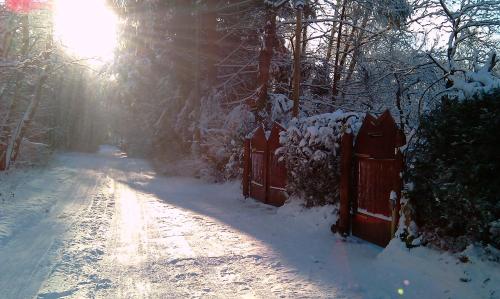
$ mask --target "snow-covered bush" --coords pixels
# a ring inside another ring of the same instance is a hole
[[[255,126],[255,122],[254,117],[246,105],[239,105],[234,108],[228,113],[224,113],[216,103],[213,103],[210,108],[205,109],[201,123],[202,131],[202,156],[211,168],[216,180],[221,181],[238,178],[241,174],[242,170],[243,150],[243,145],[245,137]]]
[[[489,94],[479,95],[463,100],[447,100],[422,120],[419,133],[420,141],[414,150],[412,162],[409,169],[410,177],[414,184],[414,188],[409,194],[416,209],[418,223],[423,232],[423,243],[427,242],[449,250],[462,250],[469,244],[475,242],[488,243],[498,248],[500,247],[500,239],[498,231],[498,221],[500,217],[500,157],[499,153],[500,137],[500,88]]]
[[[495,52],[491,52],[485,65],[480,68],[474,67],[474,70],[457,73],[449,76],[449,78],[453,84],[447,91],[447,94],[451,97],[456,97],[460,100],[466,99],[486,93],[492,90],[500,88],[500,77],[492,71],[498,59]]]
[[[281,159],[285,159],[288,173],[288,193],[304,198],[308,207],[338,202],[339,162],[339,153],[340,139],[343,133],[359,129],[361,119],[361,115],[357,113],[347,113],[339,110],[332,113],[321,114],[305,118],[291,120],[286,131],[282,132],[280,138],[281,148],[277,150],[277,154],[281,156]]]
[[[244,140],[247,135],[257,127],[254,115],[246,104],[241,104],[236,106],[226,113],[219,103],[220,99],[223,95],[220,93],[216,93],[206,98],[201,120],[202,136],[202,150],[204,159],[212,169],[211,173],[215,176],[215,181],[221,181],[238,178],[242,175],[243,147]],[[285,125],[290,121],[293,102],[287,98],[284,94],[269,93],[269,111],[263,111],[264,116],[262,118],[265,125],[270,127],[275,121]]]
[[[270,100],[271,104],[271,117],[268,125],[272,125],[273,122],[277,122],[285,126],[290,120],[292,118],[291,113],[292,115],[293,102],[286,95],[273,93],[269,95]]]

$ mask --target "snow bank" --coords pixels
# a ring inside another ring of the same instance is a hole
[[[200,178],[208,182],[212,182],[216,180],[216,175],[215,171],[212,166],[207,163],[207,161],[200,159],[184,158],[178,160],[170,161],[166,162],[154,161],[155,169],[163,175],[168,176],[189,177],[196,178]]]
[[[23,228],[44,218],[51,209],[54,198],[47,194],[58,185],[58,181],[43,180],[41,177],[48,172],[43,168],[37,168],[33,169],[27,168],[14,168],[6,172],[0,172],[0,245],[4,244],[15,234],[23,230]]]
[[[440,284],[436,286],[429,286],[427,293],[430,298],[500,298],[500,268],[497,261],[492,261],[491,249],[485,249],[473,246],[469,246],[464,252],[454,255],[447,252],[442,252],[424,247],[417,247],[409,250],[401,240],[393,239],[387,247],[378,255],[374,265],[391,276],[387,278],[399,277],[401,283],[398,289],[398,294],[405,295],[406,291],[413,289],[415,285],[425,285],[425,280],[429,277]]]
[[[41,143],[32,142],[27,139],[23,139],[20,148],[20,152],[15,165],[26,166],[33,166],[46,165],[50,158],[52,152],[48,145]]]
[[[282,218],[282,220],[298,223],[307,231],[315,231],[319,230],[324,231],[329,231],[331,225],[337,222],[338,214],[338,205],[327,205],[318,207],[306,208],[304,205],[304,200],[296,198],[290,198],[285,204],[277,210],[277,215]]]

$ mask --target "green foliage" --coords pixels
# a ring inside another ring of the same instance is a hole
[[[419,135],[420,141],[414,152],[414,160],[409,172],[415,188],[409,194],[416,208],[418,221],[424,233],[424,241],[430,242],[442,248],[452,250],[463,250],[467,244],[474,242],[487,243],[500,248],[500,238],[493,231],[494,222],[500,218],[500,89],[489,94],[472,98],[463,101],[447,100],[422,120]]]

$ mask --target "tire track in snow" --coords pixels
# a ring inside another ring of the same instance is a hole
[[[144,212],[143,203],[137,197],[136,193],[126,186],[113,180],[114,191],[115,209],[108,242],[109,254],[102,263],[104,272],[111,278],[114,283],[114,288],[108,292],[106,289],[98,297],[131,298],[148,298],[149,294],[150,284],[147,276],[142,275],[141,270],[143,264],[149,255],[149,243],[147,234],[148,224],[148,220]]]
[[[76,204],[61,215],[61,221],[72,224],[67,233],[56,240],[58,245],[49,251],[56,255],[49,274],[39,291],[38,298],[218,298],[222,297],[233,298],[305,297],[316,298],[331,297],[328,288],[324,288],[299,275],[270,245],[250,234],[240,231],[230,224],[207,215],[215,213],[202,214],[178,205],[169,199],[169,193],[154,193],[148,186],[148,181],[159,183],[169,191],[179,187],[179,197],[186,201],[194,201],[195,193],[184,192],[190,188],[200,188],[195,181],[187,179],[174,184],[167,179],[151,175],[151,170],[143,160],[108,158],[102,163],[92,167],[93,175],[101,177],[95,190],[82,190],[86,205]],[[207,204],[206,211],[218,208]],[[206,208],[204,202],[199,202],[200,207]],[[71,184],[72,179],[63,184]]]
[[[60,241],[58,258],[52,269],[38,293],[38,298],[58,298],[62,297],[87,298],[91,298],[98,289],[111,287],[111,281],[101,276],[98,266],[98,263],[102,258],[106,251],[105,245],[110,219],[113,213],[112,209],[114,205],[113,199],[107,190],[110,186],[110,180],[108,177],[99,187],[91,192],[87,193],[91,198],[86,207],[81,208],[79,213],[73,213],[64,217],[72,218],[73,222],[68,231],[67,237]]]
[[[53,263],[57,258],[57,252],[61,245],[60,239],[64,236],[67,222],[64,216],[67,212],[82,204],[86,199],[80,195],[89,193],[96,185],[98,180],[96,176],[88,177],[86,173],[82,173],[71,176],[72,172],[64,168],[56,170],[43,171],[38,175],[18,185],[27,188],[22,190],[16,189],[16,193],[21,194],[17,200],[21,202],[19,207],[12,212],[21,212],[19,216],[20,220],[16,225],[23,224],[17,228],[12,238],[0,247],[0,263],[2,270],[0,281],[0,289],[2,289],[2,298],[30,298],[35,294],[50,271]],[[38,209],[34,215],[23,215],[21,207],[42,196],[45,198],[43,204],[37,207]],[[55,182],[68,179],[70,175],[72,184],[56,184]],[[26,221],[22,217],[31,218]]]
[[[109,260],[106,267],[113,281],[119,284],[114,288],[105,290],[97,297],[130,298],[172,298],[233,297],[265,298],[271,295],[275,297],[286,296],[325,297],[316,285],[299,278],[287,267],[279,262],[280,257],[274,254],[263,243],[216,220],[170,204],[152,195],[139,192],[127,186],[121,185],[117,194],[122,194],[117,202],[117,219],[121,219],[114,227],[115,240],[112,244],[117,255]],[[120,237],[124,229],[128,231],[129,224],[134,223],[134,229],[128,232],[135,236],[147,235],[141,238]],[[126,206],[131,208],[127,217],[118,216],[120,208],[119,200]],[[287,292],[283,295],[283,284],[286,285]],[[139,251],[141,245],[148,250]]]

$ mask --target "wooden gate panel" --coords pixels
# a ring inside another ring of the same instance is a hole
[[[389,200],[391,191],[398,191],[398,186],[394,183],[399,181],[399,166],[396,159],[381,159],[359,158],[357,163],[358,167],[356,172],[357,178],[356,186],[358,186],[357,191],[358,204],[357,209],[366,211],[368,213],[383,215],[383,216],[390,217],[392,212]],[[388,199],[385,203],[378,200],[384,198]]]
[[[250,141],[251,153],[250,157],[251,159],[250,184],[249,191],[251,197],[265,203],[266,201],[267,179],[267,171],[268,163],[267,159],[268,153],[267,146],[267,142],[263,128],[259,127],[254,134]]]
[[[355,187],[353,207],[352,233],[357,236],[381,246],[386,246],[392,237],[393,226],[397,223],[397,218],[401,188],[402,157],[397,148],[404,145],[404,135],[398,128],[391,114],[387,111],[378,118],[368,115],[366,117],[356,139],[355,152],[355,177],[354,181]],[[393,208],[390,198],[393,190],[397,195],[396,203]]]
[[[353,214],[352,231],[353,235],[363,239],[380,246],[386,246],[390,241],[392,237],[390,234],[391,228],[391,222],[372,217],[358,213]]]
[[[287,174],[286,167],[284,161],[280,161],[279,157],[275,153],[277,149],[281,146],[279,139],[280,132],[286,130],[280,125],[274,122],[268,142],[268,161],[269,165],[268,182],[268,194],[267,203],[276,206],[282,206],[287,198],[286,190],[287,178]]]
[[[359,156],[364,156],[379,159],[394,158],[396,154],[395,149],[396,148],[405,144],[405,137],[402,131],[397,126],[389,111],[385,111],[378,119],[368,113],[365,118],[356,138],[355,153]]]
[[[265,151],[253,151],[252,154],[251,178],[250,185],[250,196],[262,202],[266,202],[266,190],[265,169],[263,166],[265,163]]]
[[[266,139],[266,135],[263,127],[259,127],[254,133],[252,138],[245,141],[244,156],[243,189],[243,194],[246,198],[249,196],[264,203],[279,206],[283,205],[287,198],[286,188],[287,180],[287,174],[285,162],[280,160],[280,158],[275,154],[277,149],[281,146],[279,139],[280,132],[286,130],[276,122],[273,126],[269,139]]]
[[[243,194],[245,198],[249,197],[250,177],[251,166],[250,149],[250,139],[245,139],[244,142],[243,163],[242,185],[242,188]]]

